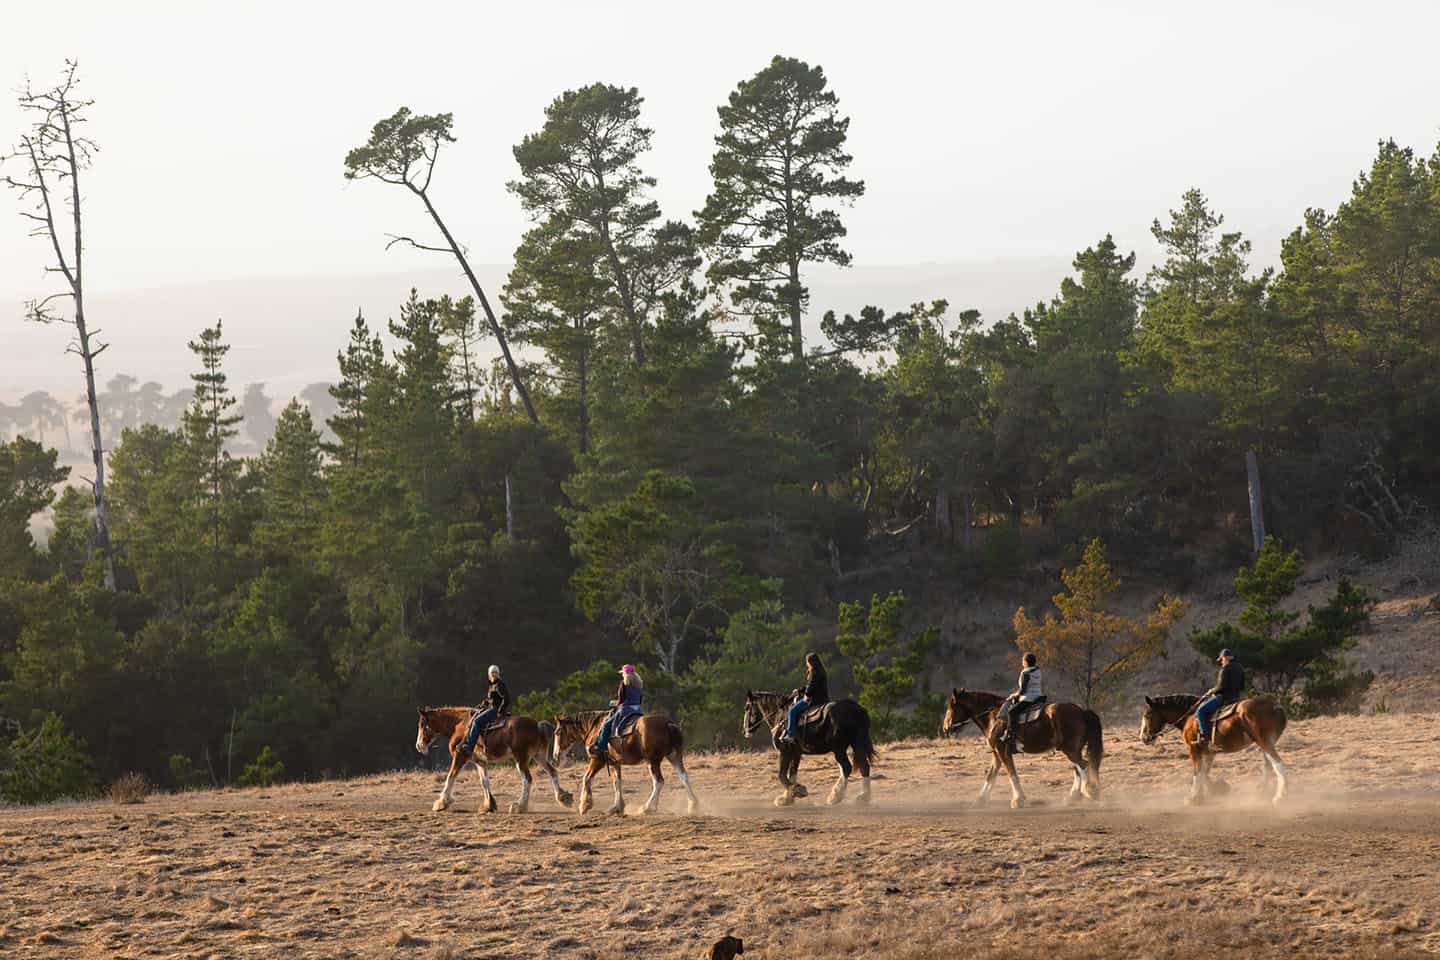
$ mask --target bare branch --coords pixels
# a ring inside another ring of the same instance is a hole
[[[449,248],[422,244],[407,236],[401,236],[386,234],[390,239],[385,248],[387,250],[399,243],[404,243],[416,249],[425,251],[451,254],[454,252]]]

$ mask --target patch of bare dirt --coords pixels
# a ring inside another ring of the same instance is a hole
[[[815,799],[776,809],[772,754],[695,755],[688,764],[703,806],[700,816],[683,816],[683,794],[668,789],[660,815],[578,816],[538,791],[532,814],[476,815],[477,783],[472,773],[456,787],[457,807],[437,815],[429,810],[440,781],[430,773],[410,772],[328,784],[150,797],[141,808],[94,803],[0,810],[0,957],[370,958],[693,957],[727,932],[745,938],[746,958],[1011,956],[1090,957],[1175,956],[1243,949],[1245,956],[1409,957],[1440,950],[1440,831],[1440,715],[1325,718],[1293,725],[1279,745],[1290,767],[1292,796],[1277,810],[1254,791],[1258,754],[1220,758],[1215,771],[1233,787],[1224,803],[1185,809],[1186,764],[1177,741],[1141,746],[1132,727],[1109,729],[1101,802],[1064,806],[1071,771],[1059,757],[1020,757],[1020,775],[1033,805],[1012,812],[1003,779],[985,809],[973,805],[986,762],[977,739],[914,741],[883,747],[871,806],[824,806],[834,767],[808,758],[801,772]],[[630,808],[637,811],[650,784],[632,771],[626,780]],[[513,769],[493,775],[502,805],[517,791]],[[608,804],[608,786],[599,785],[597,806]]]

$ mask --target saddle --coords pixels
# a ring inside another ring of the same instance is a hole
[[[1021,709],[1012,711],[1011,718],[1013,724],[1017,728],[1038,719],[1048,705],[1048,701],[1042,701]]]
[[[1221,721],[1233,715],[1242,701],[1236,701],[1220,708],[1214,715],[1212,719],[1212,724],[1217,724]]]
[[[611,736],[612,739],[623,737],[633,733],[639,719],[645,715],[641,712],[634,712],[622,716],[616,720]]]
[[[511,715],[507,714],[493,719],[481,728],[480,733],[482,737],[504,726],[509,723],[511,719]]]
[[[807,732],[822,723],[834,701],[827,701],[826,703],[807,708],[798,718],[796,729],[797,739],[804,740]],[[773,731],[777,737],[785,732],[786,722],[783,716]]]

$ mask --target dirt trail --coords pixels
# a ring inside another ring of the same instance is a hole
[[[1011,812],[1003,780],[988,808],[973,807],[984,761],[977,740],[904,743],[883,748],[873,807],[826,807],[816,799],[778,810],[769,754],[696,755],[689,764],[704,813],[684,818],[681,794],[668,790],[661,815],[578,818],[538,790],[532,814],[476,816],[473,773],[458,784],[456,810],[430,813],[438,778],[417,771],[345,782],[153,797],[139,806],[86,803],[0,811],[0,957],[126,957],[693,957],[727,931],[746,939],[746,957],[955,957],[960,950],[980,955],[1077,957],[1166,956],[1243,949],[1246,956],[1411,956],[1440,951],[1440,716],[1411,715],[1319,720],[1294,724],[1280,745],[1292,772],[1292,799],[1276,811],[1249,789],[1259,769],[1256,754],[1220,759],[1216,770],[1236,788],[1224,803],[1184,809],[1185,764],[1176,741],[1143,748],[1130,729],[1109,731],[1101,804],[1061,805],[1071,774],[1060,759],[1020,758],[1020,775],[1033,806]],[[833,781],[833,767],[807,760],[801,776],[818,799]],[[633,773],[625,779],[631,811],[642,804],[649,780]],[[493,776],[502,805],[516,793],[513,769]],[[609,786],[599,786],[597,804],[608,805]]]

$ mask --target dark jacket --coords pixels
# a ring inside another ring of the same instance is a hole
[[[823,666],[816,664],[812,669],[810,676],[802,692],[803,696],[811,707],[816,706],[829,702],[828,685],[828,679]]]
[[[497,679],[490,684],[485,700],[486,704],[495,711],[497,716],[501,717],[508,716],[511,711],[511,699],[509,691],[503,680]]]
[[[1243,672],[1238,662],[1233,660],[1222,666],[1217,675],[1217,680],[1212,692],[1220,697],[1223,702],[1228,704],[1242,699],[1244,695],[1245,683]]]
[[[638,709],[642,706],[643,692],[641,688],[636,686],[628,686],[621,681],[613,700],[617,708],[628,707]]]

